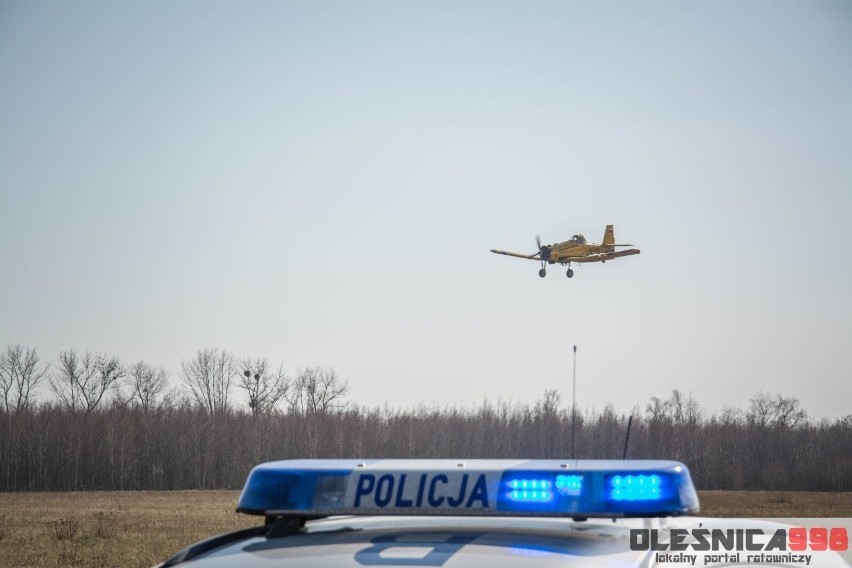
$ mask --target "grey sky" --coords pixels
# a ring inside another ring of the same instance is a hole
[[[0,342],[33,345],[53,360],[61,349],[93,350],[164,366],[173,372],[200,347],[220,346],[240,355],[264,355],[287,368],[327,364],[351,380],[353,399],[363,404],[476,404],[484,396],[530,402],[552,387],[570,397],[571,345],[579,344],[578,402],[599,408],[610,401],[622,412],[677,387],[711,409],[744,404],[758,390],[797,396],[812,415],[833,417],[852,413],[852,269],[846,257],[852,240],[852,8],[849,2],[11,2],[0,5]],[[615,224],[616,239],[642,248],[642,255],[579,268],[571,281],[555,266],[540,280],[537,263],[489,254],[491,247],[534,253],[536,232],[550,243],[580,232],[598,243],[608,222]]]

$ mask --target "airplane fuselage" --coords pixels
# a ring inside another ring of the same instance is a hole
[[[548,261],[550,264],[571,262],[573,259],[613,252],[615,247],[610,246],[591,244],[576,244],[565,242],[551,245],[550,257]]]

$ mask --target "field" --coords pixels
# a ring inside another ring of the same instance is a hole
[[[88,492],[66,493],[0,493],[0,558],[4,567],[71,567],[152,566],[189,544],[211,535],[258,524],[261,518],[241,515],[234,512],[238,491],[183,491],[179,492]],[[699,491],[703,516],[767,517],[852,517],[852,493]]]
[[[215,534],[257,524],[260,518],[237,514],[234,509],[238,491],[181,491],[177,492],[85,492],[63,493],[22,493],[0,494],[0,565],[11,567],[78,567],[153,566],[189,544]]]

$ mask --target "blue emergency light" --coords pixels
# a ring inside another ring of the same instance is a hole
[[[635,517],[673,516],[698,513],[699,502],[687,468],[679,462],[642,460],[469,460],[288,460],[261,464],[250,472],[236,509],[247,514],[317,518],[335,515],[431,515],[476,516]]]

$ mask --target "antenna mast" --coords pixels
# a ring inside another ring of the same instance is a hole
[[[576,369],[577,347],[575,344],[572,349],[574,354],[573,361],[573,381],[572,404],[572,434],[571,438],[572,446],[571,454],[573,459],[577,459],[575,451],[575,438],[576,416],[576,409],[575,405],[576,401]]]
[[[627,459],[628,447],[630,437],[630,433],[632,422],[632,412],[628,421],[627,430],[624,447],[623,455],[623,459]]]

